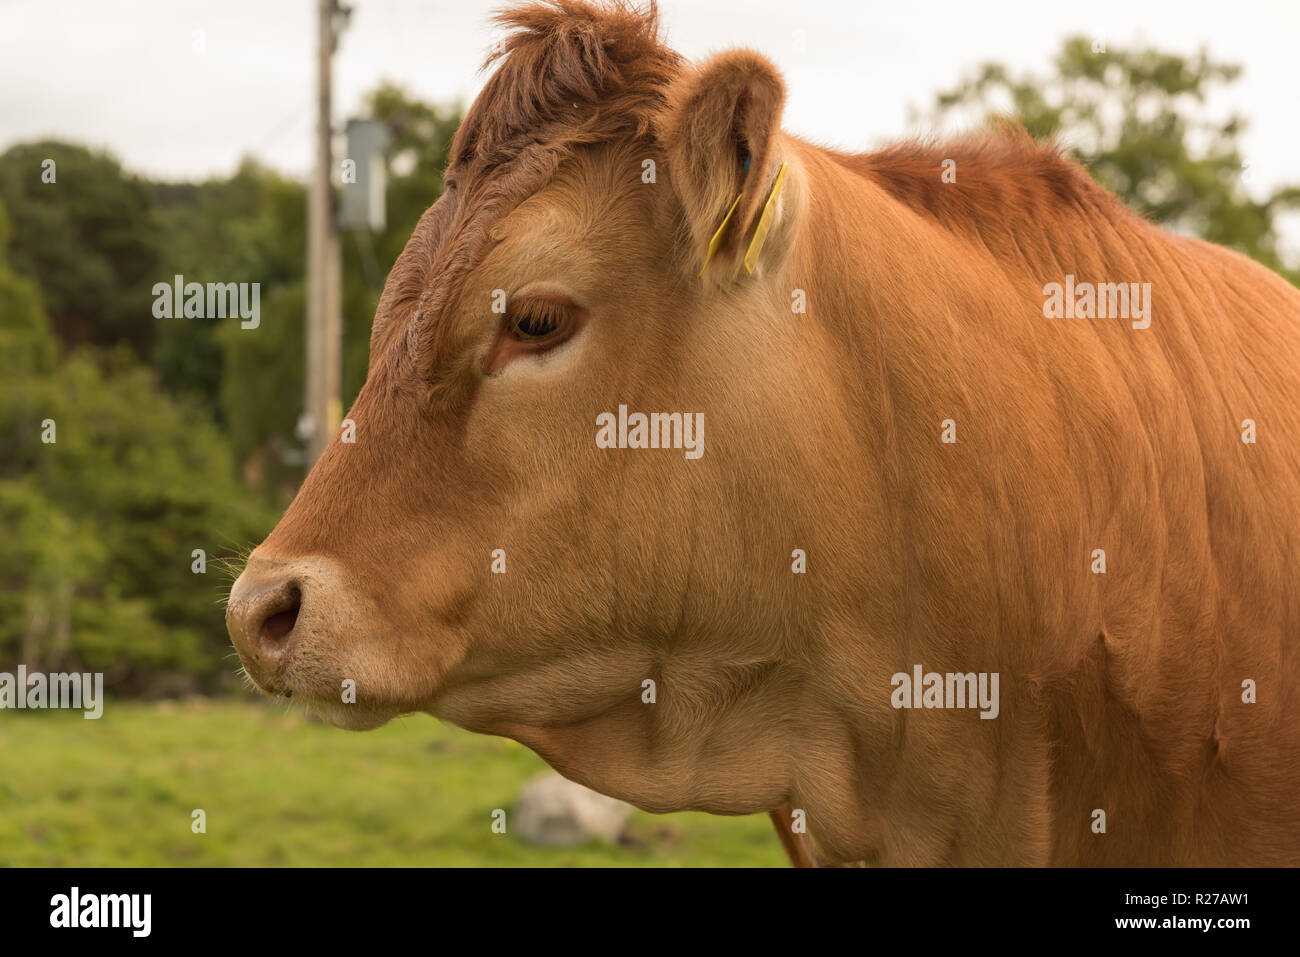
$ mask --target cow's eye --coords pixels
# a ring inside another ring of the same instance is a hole
[[[570,304],[548,299],[533,299],[511,307],[505,318],[507,335],[516,342],[534,347],[548,347],[560,344],[572,334],[574,324],[574,307]]]
[[[527,294],[511,299],[493,342],[484,358],[484,372],[494,375],[515,359],[544,354],[570,340],[581,330],[587,319],[587,311],[563,294],[549,292],[544,294]]]

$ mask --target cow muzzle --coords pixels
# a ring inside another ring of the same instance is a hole
[[[276,553],[260,554],[256,550],[232,588],[226,611],[227,630],[249,678],[262,692],[294,699],[320,718],[339,727],[360,730],[376,727],[402,713],[424,710],[436,687],[436,664],[415,660],[411,644],[393,639],[404,630],[396,628],[367,588],[342,563],[325,556],[286,557]]]
[[[303,609],[304,581],[289,570],[279,567],[267,568],[251,562],[233,585],[226,612],[227,628],[247,674],[260,689],[273,694],[291,694],[279,681],[278,676],[299,633],[297,627]]]
[[[226,612],[227,629],[249,678],[264,692],[291,697],[338,701],[341,679],[350,678],[369,686],[357,647],[365,621],[374,621],[374,610],[348,581],[341,565],[332,559],[316,556],[285,559],[261,556],[255,552],[232,588]]]

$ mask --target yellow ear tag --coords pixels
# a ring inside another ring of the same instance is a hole
[[[753,238],[744,259],[744,266],[748,274],[752,274],[758,257],[770,229],[781,190],[787,165],[783,163],[779,171],[771,192],[766,202]]]
[[[728,211],[723,221],[712,238],[707,249],[706,259],[698,275],[702,276],[721,243],[725,231],[736,209],[742,194],[738,194]]]

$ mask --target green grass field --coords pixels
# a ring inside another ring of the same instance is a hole
[[[540,759],[515,742],[469,734],[424,716],[402,719],[376,731],[358,734],[331,729],[281,705],[226,701],[144,704],[108,701],[101,720],[85,720],[78,711],[0,712],[0,866],[785,866],[785,860],[767,816],[728,818],[692,813],[658,816],[636,812],[629,829],[627,847],[594,843],[566,850],[536,848],[490,828],[494,808],[512,809],[523,782],[547,769]],[[193,810],[205,810],[207,833],[191,832]]]

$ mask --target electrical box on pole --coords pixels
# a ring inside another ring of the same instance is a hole
[[[367,229],[373,232],[383,231],[386,227],[386,166],[384,153],[390,142],[390,135],[385,122],[373,119],[350,119],[346,126],[346,153],[343,163],[343,193],[339,224],[342,229],[353,230]]]

